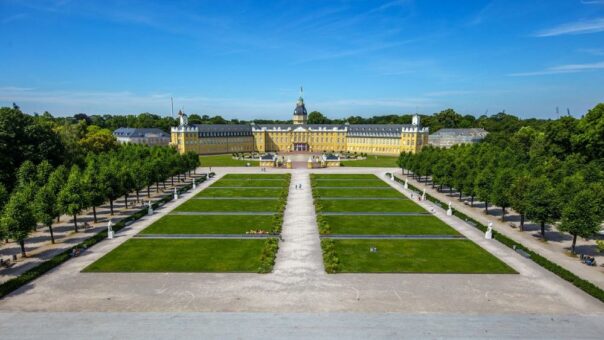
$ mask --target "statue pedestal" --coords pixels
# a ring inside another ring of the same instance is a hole
[[[449,208],[446,213],[448,217],[449,216],[452,216],[453,214],[452,210],[453,209]]]
[[[108,231],[108,239],[113,239],[114,237],[114,231],[110,230],[112,231]]]

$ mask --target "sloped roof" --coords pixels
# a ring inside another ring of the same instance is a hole
[[[152,137],[170,138],[169,134],[162,130],[158,128],[119,128],[112,132],[115,137],[119,137],[140,138],[151,137],[151,135],[155,135]]]

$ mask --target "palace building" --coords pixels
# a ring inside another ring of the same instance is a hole
[[[171,145],[175,147],[182,153],[190,151],[200,154],[220,154],[242,152],[257,152],[261,153],[278,152],[351,152],[381,155],[397,155],[403,152],[410,152],[415,153],[428,144],[429,128],[421,126],[419,115],[414,115],[411,124],[307,124],[308,117],[303,98],[301,93],[293,113],[293,124],[224,124],[220,125],[196,124],[189,124],[185,113],[179,112],[180,121],[179,126],[171,129]]]

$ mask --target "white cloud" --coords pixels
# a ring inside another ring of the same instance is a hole
[[[548,68],[544,70],[531,72],[524,72],[508,74],[508,76],[520,77],[527,76],[535,76],[555,74],[572,73],[597,70],[604,69],[604,61],[602,62],[583,64],[573,64],[561,65]]]
[[[539,37],[549,37],[562,35],[595,33],[604,31],[604,18],[598,18],[596,19],[579,21],[570,23],[563,24],[558,26],[540,31],[534,34],[534,36]]]

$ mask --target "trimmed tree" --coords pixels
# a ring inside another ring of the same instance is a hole
[[[83,210],[86,205],[85,202],[86,198],[84,194],[83,186],[81,180],[81,173],[78,167],[74,165],[71,169],[68,179],[58,196],[58,200],[59,204],[66,213],[73,216],[74,226],[75,232],[78,232],[77,215]]]
[[[528,183],[526,197],[527,200],[526,213],[527,218],[540,224],[541,230],[541,235],[545,240],[545,224],[548,223],[554,222],[559,213],[557,197],[555,190],[550,181],[545,176],[535,178],[531,178]]]
[[[488,209],[489,201],[491,197],[493,192],[494,172],[493,168],[488,167],[480,171],[476,177],[475,182],[475,191],[479,199],[485,202],[485,213],[489,214],[488,213]]]
[[[55,217],[59,214],[58,209],[57,191],[53,188],[53,184],[49,183],[38,190],[34,202],[34,213],[37,221],[48,227],[52,243],[55,243],[54,235],[52,225]]]
[[[596,232],[600,230],[600,225],[602,221],[602,216],[600,215],[599,198],[596,192],[588,188],[580,191],[569,200],[563,207],[562,212],[561,222],[558,230],[570,233],[573,237],[571,251],[574,255],[577,237],[578,236],[586,238],[593,236]]]
[[[530,176],[526,173],[522,173],[514,178],[510,188],[511,207],[520,214],[520,231],[524,231],[524,226],[525,218],[528,207],[528,201],[527,192],[528,184],[530,180]]]
[[[512,200],[510,187],[514,180],[514,171],[510,168],[502,168],[497,171],[493,185],[492,200],[494,204],[501,207],[502,213],[501,220],[504,221],[505,220],[506,208],[510,206]]]
[[[36,225],[36,220],[29,201],[25,193],[18,191],[12,194],[4,209],[0,223],[6,234],[6,236],[13,239],[19,243],[23,257],[26,257],[25,245],[25,241]]]
[[[84,192],[87,198],[86,201],[92,206],[94,223],[97,223],[97,216],[96,207],[104,203],[107,196],[107,189],[105,183],[102,181],[100,173],[100,167],[98,166],[98,162],[95,157],[90,157],[87,163],[86,169],[84,170],[83,177],[83,181]]]

